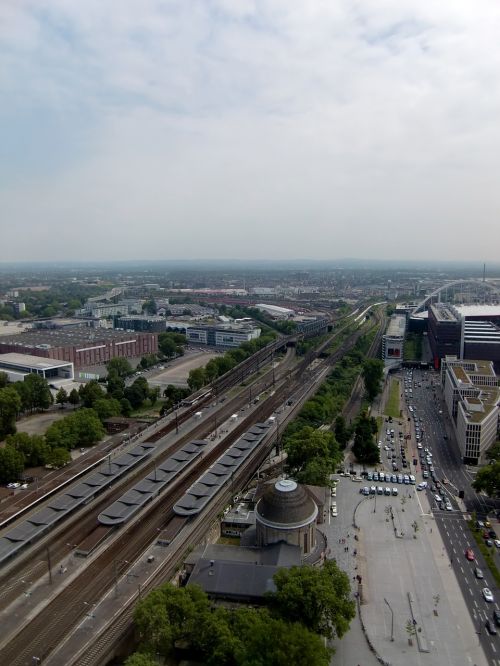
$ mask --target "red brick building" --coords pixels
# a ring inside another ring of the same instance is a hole
[[[154,333],[126,332],[113,330],[88,328],[68,331],[60,330],[39,330],[27,331],[17,335],[0,337],[0,353],[14,352],[61,360],[74,363],[75,368],[96,365],[101,365],[116,357],[133,358],[158,352],[158,335]]]

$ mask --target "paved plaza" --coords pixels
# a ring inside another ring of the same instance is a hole
[[[379,657],[389,664],[411,666],[486,666],[487,662],[435,524],[424,494],[417,493],[414,486],[398,486],[399,496],[361,496],[360,485],[343,476],[337,487],[338,518],[328,516],[324,530],[328,538],[329,554],[350,577],[355,593],[358,589],[356,575],[361,577],[360,597],[361,618],[357,618],[347,636],[334,644],[337,653],[331,662],[341,666],[369,666],[378,663],[361,630],[360,619],[365,627],[367,636]],[[410,637],[406,626],[413,626],[416,634]],[[358,643],[364,641],[364,651]],[[355,519],[358,529],[352,527]]]

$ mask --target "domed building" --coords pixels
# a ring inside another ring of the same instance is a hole
[[[302,557],[309,555],[316,547],[316,521],[318,514],[318,508],[315,502],[308,494],[304,488],[291,479],[280,479],[263,495],[257,503],[255,510],[256,522],[256,546],[260,547],[282,542],[292,545],[300,546]]]

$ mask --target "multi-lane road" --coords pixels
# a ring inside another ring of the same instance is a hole
[[[415,433],[417,423],[421,432],[422,446],[432,452],[432,465],[445,498],[449,499],[452,509],[441,508],[433,498],[436,493],[431,490],[434,481],[429,477],[429,498],[434,516],[444,542],[451,566],[455,571],[463,595],[478,633],[479,639],[491,664],[500,665],[500,644],[497,636],[489,635],[485,627],[486,619],[493,621],[493,610],[500,610],[500,593],[479,549],[475,548],[475,540],[466,521],[474,510],[480,516],[496,508],[496,502],[476,493],[470,484],[474,477],[462,463],[449,418],[442,397],[438,374],[433,371],[425,371],[414,369],[411,375],[412,393],[404,393],[405,385],[401,384],[405,404],[406,418],[410,418],[411,441],[412,455],[419,459]],[[482,591],[486,587],[492,590],[494,602],[487,602],[484,598]],[[471,547],[476,558],[473,562],[466,559],[465,551]],[[417,482],[422,480],[422,460],[418,460],[417,469]],[[480,579],[474,574],[476,566],[482,570],[485,579]],[[461,489],[464,494],[463,502],[457,498]],[[410,379],[409,371],[403,371],[403,378]],[[498,521],[492,526],[500,534]],[[500,551],[493,553],[496,559],[500,559]],[[408,409],[412,405],[413,413]],[[424,467],[429,468],[423,460]]]

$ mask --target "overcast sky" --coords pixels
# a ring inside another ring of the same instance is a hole
[[[500,2],[496,0],[67,0],[1,0],[0,13],[0,260],[226,258],[413,258],[491,261],[500,257]]]

